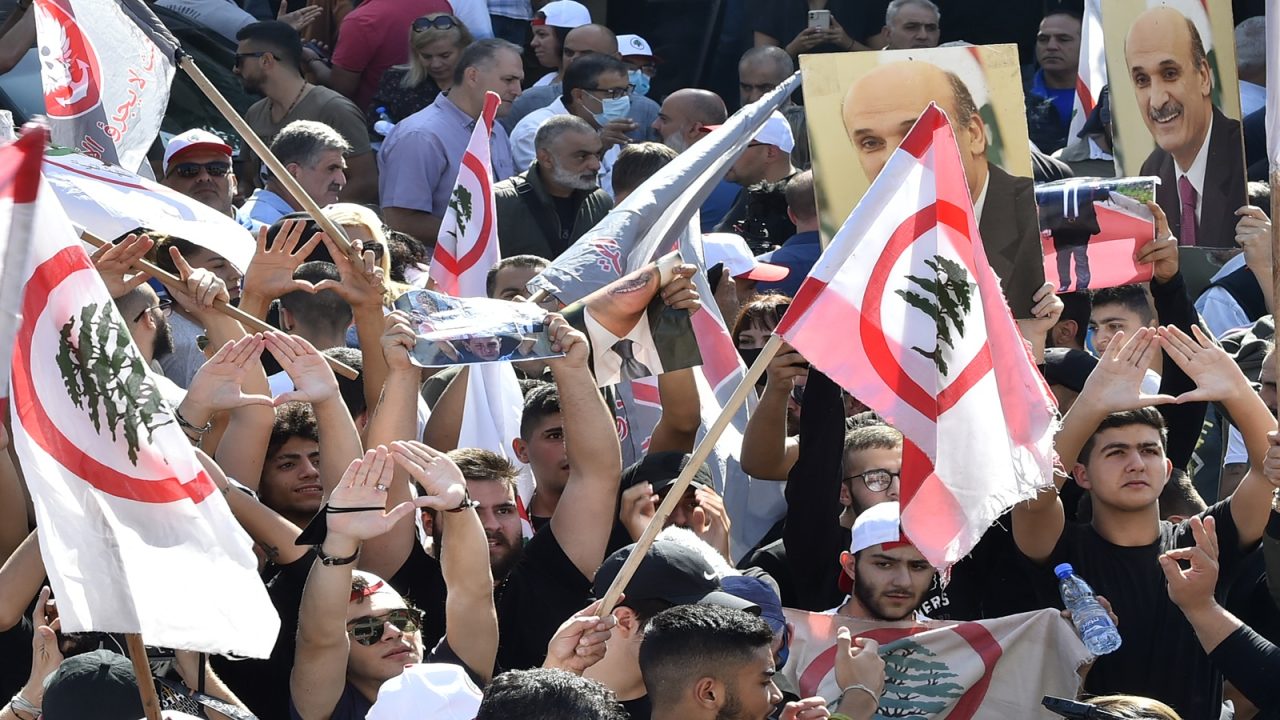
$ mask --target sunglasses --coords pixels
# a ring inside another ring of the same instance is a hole
[[[420,17],[415,20],[411,26],[414,33],[420,33],[432,28],[444,30],[451,29],[459,25],[458,21],[453,17],[448,15],[441,15],[433,18],[425,17]]]
[[[391,623],[400,633],[410,633],[418,631],[422,622],[422,611],[414,608],[393,609],[381,617],[369,616],[357,618],[347,623],[347,630],[353,640],[364,646],[372,646],[381,640],[384,634],[386,624]]]
[[[146,314],[154,310],[160,310],[163,317],[170,317],[172,310],[172,302],[169,300],[161,300],[156,306],[152,306],[144,309],[137,314],[133,320],[134,323],[138,322]]]
[[[180,177],[188,179],[198,177],[202,170],[206,172],[212,177],[224,177],[231,171],[231,164],[219,160],[206,163],[198,163],[186,162],[177,164],[170,168],[170,175],[175,174]]]
[[[265,55],[271,54],[270,51],[260,51],[262,52],[242,53],[237,53],[234,57],[234,67],[239,68],[243,62],[244,59],[249,58],[259,58]]]

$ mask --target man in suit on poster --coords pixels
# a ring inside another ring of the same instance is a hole
[[[1058,279],[1056,292],[1061,293],[1088,289],[1091,277],[1089,267],[1088,244],[1091,237],[1101,232],[1094,203],[1110,199],[1110,190],[1088,184],[1074,182],[1065,186],[1037,188],[1036,195],[1042,232],[1052,237],[1057,260]],[[1075,281],[1072,283],[1071,266],[1073,258],[1075,265]]]
[[[1031,178],[1013,176],[987,160],[987,132],[972,93],[960,77],[926,61],[899,61],[878,66],[857,80],[848,90],[842,108],[845,129],[866,176],[874,180],[928,104],[935,101],[947,113],[956,136],[983,245],[992,270],[998,275],[1007,301],[1015,318],[1031,318],[1032,297],[1043,284],[1043,260]]]
[[[1168,218],[1171,232],[1179,239],[1179,245],[1224,248],[1234,246],[1236,210],[1246,204],[1245,177],[1241,123],[1224,115],[1212,102],[1212,73],[1201,36],[1194,23],[1172,7],[1159,7],[1143,12],[1130,28],[1125,45],[1126,62],[1143,119],[1157,146],[1142,164],[1140,173],[1161,178],[1155,198]]]

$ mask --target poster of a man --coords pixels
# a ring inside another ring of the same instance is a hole
[[[1155,178],[1131,178],[1111,179],[1081,178],[1042,184],[1035,189],[1045,256],[1045,274],[1048,281],[1054,283],[1058,293],[1113,287],[1151,279],[1151,263],[1136,263],[1137,250],[1155,238],[1155,220],[1147,203],[1154,199]]]
[[[592,370],[600,387],[700,365],[702,361],[690,317],[701,305],[691,279],[696,267],[683,264],[679,253],[671,253],[648,265],[619,279],[564,309],[562,314],[571,325],[586,334],[590,342]]]
[[[829,238],[845,219],[930,102],[935,102],[947,113],[956,136],[985,251],[1016,317],[1030,317],[1031,298],[1044,282],[1022,91],[1015,46],[1003,45],[802,56],[804,78],[823,235]],[[862,169],[861,174],[846,171],[854,163]]]
[[[1149,175],[1161,178],[1156,200],[1167,215],[1171,231],[1183,246],[1222,248],[1234,246],[1235,211],[1246,204],[1245,170],[1231,19],[1231,3],[1225,0],[1194,1],[1122,0],[1107,3],[1103,17],[1120,167],[1126,175]]]
[[[487,298],[457,298],[426,290],[412,290],[399,297],[395,304],[397,309],[408,312],[418,337],[411,356],[414,363],[424,367],[431,367],[539,359],[559,356],[552,349],[546,326],[547,311],[535,305]]]

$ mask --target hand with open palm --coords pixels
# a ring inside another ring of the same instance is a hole
[[[212,413],[253,404],[272,406],[272,398],[265,395],[246,395],[241,388],[250,367],[257,363],[265,341],[260,333],[229,341],[220,349],[198,370],[189,386],[186,398],[208,412]]]
[[[460,469],[447,455],[420,442],[412,441],[397,441],[392,443],[390,450],[395,464],[403,468],[426,493],[419,499],[420,505],[440,511],[447,511],[460,507],[467,497],[465,479]]]
[[[1158,329],[1158,341],[1160,346],[1169,356],[1196,384],[1196,389],[1179,395],[1175,401],[1181,403],[1204,401],[1223,401],[1244,393],[1252,393],[1251,387],[1236,363],[1227,352],[1217,345],[1197,326],[1192,326],[1193,338],[1175,326],[1166,326]]]
[[[1086,382],[1077,403],[1089,402],[1097,405],[1108,413],[1173,402],[1174,398],[1167,395],[1150,395],[1142,392],[1141,385],[1150,366],[1160,348],[1155,329],[1143,327],[1138,329],[1132,337],[1125,338],[1123,331],[1116,334]]]
[[[388,449],[383,445],[365,452],[364,457],[353,460],[329,498],[326,519],[328,534],[325,543],[358,543],[381,535],[392,529],[398,521],[412,512],[415,506],[427,506],[430,498],[419,498],[412,502],[404,502],[390,509],[385,509],[387,490],[392,480],[394,466]]]
[[[265,333],[265,345],[294,383],[294,389],[278,396],[274,401],[277,406],[293,401],[307,402],[317,404],[339,397],[339,387],[335,376],[323,355],[306,339],[281,332]]]

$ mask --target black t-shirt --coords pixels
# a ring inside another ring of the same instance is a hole
[[[231,659],[221,656],[212,656],[211,663],[216,673],[248,708],[262,720],[286,720],[289,716],[289,679],[294,660],[299,609],[304,586],[315,557],[314,552],[309,552],[294,562],[286,566],[268,565],[262,575],[273,605],[281,618],[281,625],[277,640],[268,659]]]
[[[519,560],[499,589],[497,603],[500,633],[498,664],[505,670],[539,667],[545,658],[547,643],[563,621],[587,605],[591,594],[591,583],[577,568],[564,552],[554,534],[553,526],[549,524],[536,533],[524,547],[523,557]]]
[[[572,195],[568,197],[552,197],[553,204],[559,221],[559,242],[558,247],[568,247],[572,242],[572,236],[579,204]]]
[[[784,48],[808,26],[808,3],[804,0],[747,0],[747,17],[751,18],[751,29],[774,38]],[[880,32],[884,24],[884,8],[880,7],[877,20],[876,14],[865,0],[828,0],[827,7],[835,22],[839,24],[850,38],[864,44],[868,38]],[[806,51],[810,53],[841,52],[846,49],[827,43]]]
[[[0,631],[0,703],[13,696],[24,686],[30,675],[33,637],[33,628],[29,616],[24,616],[18,624],[8,630]]]
[[[1116,651],[1098,658],[1085,681],[1084,691],[1095,695],[1130,694],[1154,698],[1169,705],[1187,720],[1217,720],[1221,711],[1221,677],[1210,662],[1183,613],[1168,597],[1166,581],[1157,559],[1164,551],[1195,545],[1189,522],[1174,524],[1162,520],[1157,541],[1142,547],[1121,547],[1101,538],[1091,525],[1068,523],[1051,556],[1051,564],[1071,563],[1076,573],[1113,604],[1123,645]],[[1220,575],[1224,583],[1232,577],[1242,556],[1238,533],[1227,500],[1210,507],[1201,516],[1213,516],[1217,523]]]
[[[631,720],[650,720],[652,709],[651,703],[646,695],[635,699],[619,702]]]
[[[420,631],[424,647],[434,647],[445,635],[447,590],[439,561],[427,553],[415,539],[408,557],[403,565],[388,581],[392,587],[404,597],[407,603],[423,611],[423,626]]]

